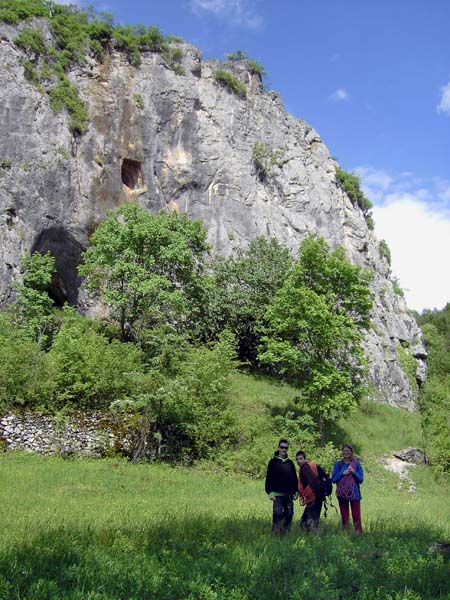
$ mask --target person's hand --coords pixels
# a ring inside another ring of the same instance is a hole
[[[352,469],[353,468],[349,467],[342,473],[345,475],[351,474],[352,473]]]
[[[348,469],[349,473],[353,474],[355,471],[353,467],[351,466],[349,466]]]
[[[275,496],[269,496],[270,501],[274,502],[276,498]]]

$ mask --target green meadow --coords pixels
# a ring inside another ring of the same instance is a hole
[[[340,435],[355,442],[365,467],[362,504],[364,536],[341,532],[337,513],[331,508],[318,534],[301,533],[297,525],[302,509],[297,503],[293,531],[281,539],[270,536],[271,506],[264,492],[263,481],[228,473],[211,463],[191,467],[129,463],[123,459],[67,460],[14,453],[0,455],[1,486],[0,593],[1,600],[117,600],[176,599],[209,600],[280,599],[317,600],[384,599],[407,600],[450,598],[449,557],[433,548],[434,543],[450,540],[450,488],[427,467],[417,467],[410,472],[418,491],[410,494],[407,484],[400,488],[398,476],[383,469],[376,461],[381,455],[410,444],[420,444],[420,430],[417,415],[381,405],[367,405],[339,425]],[[234,395],[244,417],[254,422],[264,405],[290,403],[289,389],[239,374],[233,378]]]

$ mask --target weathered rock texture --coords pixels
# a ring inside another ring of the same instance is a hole
[[[321,235],[334,247],[342,243],[351,261],[374,270],[375,303],[372,330],[367,337],[367,348],[378,398],[395,405],[413,409],[416,382],[407,379],[398,360],[396,348],[401,342],[417,359],[417,379],[422,382],[426,373],[421,334],[403,299],[394,293],[386,259],[380,256],[379,243],[367,226],[362,214],[336,184],[336,164],[313,127],[287,113],[278,94],[264,91],[259,76],[251,74],[245,61],[225,64],[247,86],[247,98],[237,96],[215,81],[214,71],[223,64],[216,61],[202,61],[198,49],[182,43],[184,76],[175,74],[157,53],[144,54],[140,67],[132,68],[121,54],[114,53],[107,64],[97,64],[92,58],[70,75],[88,105],[90,120],[89,132],[76,139],[69,132],[67,115],[51,111],[47,96],[25,80],[19,49],[12,43],[18,29],[4,25],[0,29],[1,70],[0,75],[0,129],[1,143],[0,214],[1,224],[0,291],[3,304],[10,299],[12,280],[17,277],[20,255],[26,250],[49,250],[56,255],[58,275],[50,291],[57,302],[81,303],[76,266],[90,234],[109,210],[125,202],[136,202],[151,211],[175,208],[203,220],[209,232],[209,240],[217,251],[225,253],[259,235],[274,236],[295,251],[308,233]],[[282,156],[265,179],[258,176],[252,157],[254,142],[262,142]],[[46,27],[37,20],[35,26]]]

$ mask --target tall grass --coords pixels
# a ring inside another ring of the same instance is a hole
[[[259,481],[160,465],[133,465],[120,460],[86,461],[67,461],[20,454],[7,454],[0,457],[0,498],[2,530],[0,536],[0,598],[10,600],[87,600],[202,599],[206,600],[283,599],[426,599],[449,598],[448,564],[442,554],[430,552],[432,544],[449,536],[450,509],[445,500],[447,491],[438,486],[423,468],[425,479],[414,496],[397,489],[395,477],[376,468],[369,470],[364,486],[363,511],[364,535],[360,537],[341,533],[337,514],[329,513],[319,535],[300,533],[297,526],[283,540],[270,535],[270,504]],[[296,521],[301,514],[297,505]]]

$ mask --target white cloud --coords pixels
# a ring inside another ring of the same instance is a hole
[[[348,92],[344,88],[340,88],[335,91],[328,97],[329,101],[334,102],[348,101],[350,96]]]
[[[441,88],[441,98],[439,103],[437,107],[437,111],[440,113],[446,113],[450,116],[450,81],[448,84]]]
[[[450,299],[450,279],[447,275],[448,270],[447,261],[450,254],[450,205],[444,198],[440,190],[450,190],[450,182],[438,178],[425,182],[411,173],[402,173],[397,175],[391,172],[374,170],[367,167],[360,167],[357,171],[361,178],[365,192],[374,203],[375,233],[379,239],[385,239],[391,249],[393,274],[399,278],[400,284],[405,290],[406,299],[409,307],[418,310],[426,308],[442,308]]]
[[[261,27],[263,23],[263,18],[257,13],[252,0],[191,0],[191,8],[195,14],[210,13],[217,17],[226,20],[232,25],[245,27],[251,29],[257,29]]]

